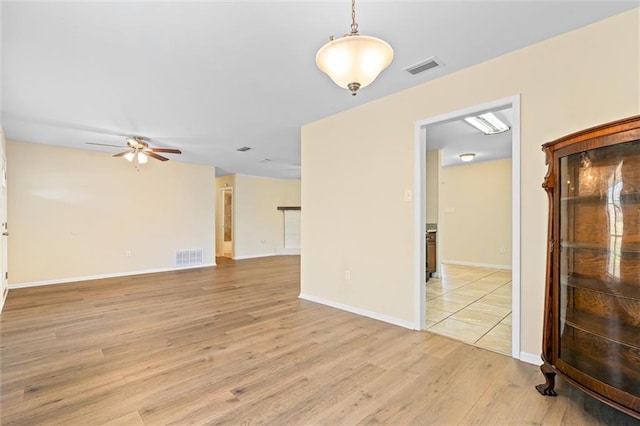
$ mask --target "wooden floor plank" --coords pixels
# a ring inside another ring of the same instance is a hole
[[[0,318],[0,424],[5,425],[61,424],[66,426],[107,425],[262,424],[285,425],[317,424],[338,425],[367,424],[594,424],[638,424],[633,420],[559,381],[557,398],[544,398],[532,387],[543,380],[535,366],[429,333],[412,331],[300,299],[299,256],[278,257],[236,261],[221,259],[216,267],[11,290]]]

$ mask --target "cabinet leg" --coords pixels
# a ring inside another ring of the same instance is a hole
[[[554,389],[555,383],[555,379],[556,373],[546,364],[541,364],[540,369],[545,378],[546,383],[540,384],[536,386],[536,390],[541,394],[547,396],[555,396],[557,395]]]

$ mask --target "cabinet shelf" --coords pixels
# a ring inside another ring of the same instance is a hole
[[[601,362],[586,355],[569,349],[563,349],[562,354],[563,362],[598,380],[603,383],[613,386],[622,391],[632,395],[640,395],[640,386],[637,380],[629,373],[621,371],[615,371],[615,373],[606,368]]]
[[[607,243],[579,242],[574,242],[564,241],[559,244],[563,248],[582,250],[596,251],[610,253],[614,252]],[[626,255],[636,257],[640,256],[640,243],[622,243],[618,249],[620,254],[624,256]]]
[[[565,319],[565,323],[576,329],[598,336],[603,339],[638,350],[640,350],[640,334],[637,327],[594,315],[574,310],[567,310]]]
[[[576,288],[585,288],[597,292],[618,297],[640,300],[640,283],[634,284],[612,280],[602,280],[578,276],[563,277],[561,280],[561,285]]]
[[[560,202],[572,202],[595,203],[601,203],[606,204],[607,198],[606,194],[602,194],[600,195],[590,195],[568,196],[560,198]],[[640,192],[629,192],[620,194],[620,202],[625,203],[633,204],[640,203]]]

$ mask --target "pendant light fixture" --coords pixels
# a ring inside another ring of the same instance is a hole
[[[394,53],[390,45],[384,41],[375,37],[359,35],[355,15],[355,0],[352,0],[352,16],[351,33],[347,34],[340,38],[330,37],[330,41],[317,51],[316,60],[317,66],[325,73],[339,86],[349,90],[354,97],[358,90],[372,83],[383,70],[389,66],[393,59]]]

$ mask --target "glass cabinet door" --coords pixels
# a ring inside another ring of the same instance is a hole
[[[565,364],[632,395],[640,397],[640,140],[596,149],[560,157],[559,161],[558,212],[557,221],[559,276],[559,326],[558,368],[562,369]]]

